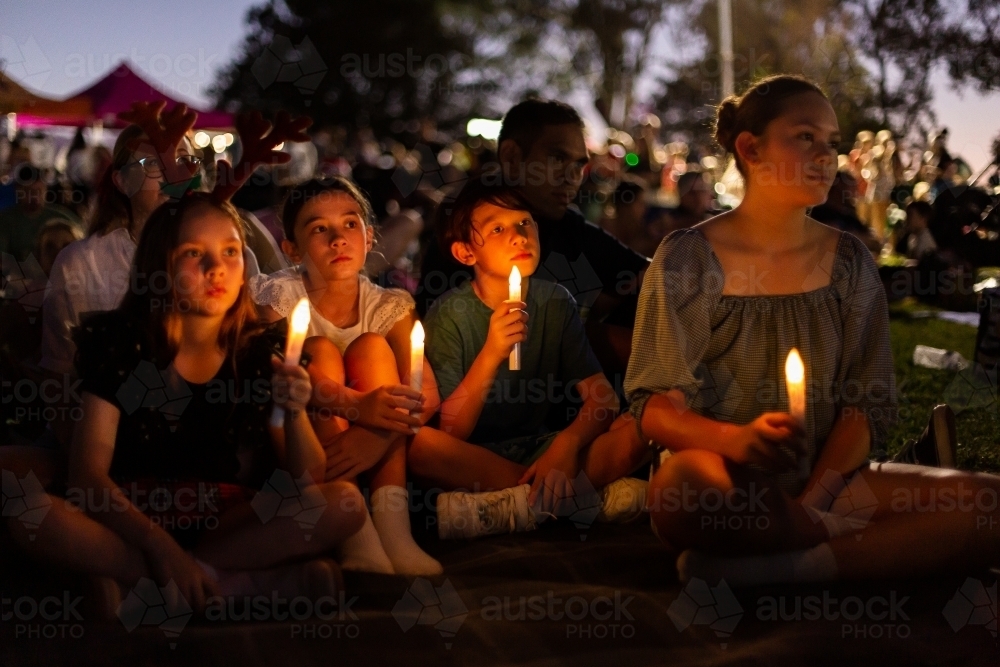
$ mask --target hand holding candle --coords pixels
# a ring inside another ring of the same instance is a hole
[[[509,301],[521,301],[521,275],[517,266],[514,266],[511,271],[509,279]],[[516,343],[511,352],[509,358],[509,369],[515,371],[521,369],[521,343]]]
[[[789,399],[789,413],[804,431],[806,427],[805,413],[806,408],[805,369],[801,356],[796,348],[792,348],[786,360],[785,367],[786,383]],[[800,478],[808,479],[809,473],[809,461],[807,455],[799,458],[799,474]]]
[[[302,297],[294,308],[290,320],[290,329],[287,340],[284,361],[285,367],[293,367],[299,364],[304,342],[310,323],[310,303],[308,297]],[[284,409],[276,404],[272,411],[270,425],[274,428],[280,428],[284,420]]]

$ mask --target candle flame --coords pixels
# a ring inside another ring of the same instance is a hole
[[[307,332],[310,322],[310,303],[308,297],[302,297],[294,308],[291,319],[291,331],[292,335],[303,335]]]
[[[418,319],[415,323],[412,329],[410,338],[411,342],[411,346],[423,345],[425,337],[424,330],[420,321]]]
[[[519,289],[521,286],[521,275],[517,266],[515,265],[512,269],[509,278],[509,287],[512,289]]]
[[[787,358],[785,366],[786,380],[789,384],[794,383],[798,384],[803,382],[804,378],[804,367],[802,359],[797,349],[792,347]]]

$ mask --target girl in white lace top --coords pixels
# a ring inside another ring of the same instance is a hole
[[[273,321],[288,316],[298,301],[307,295],[311,306],[311,322],[304,350],[311,357],[308,368],[314,389],[311,409],[313,426],[327,453],[327,480],[354,479],[362,473],[371,486],[371,518],[362,530],[343,544],[340,563],[346,569],[424,576],[442,572],[440,564],[417,547],[410,532],[405,468],[407,439],[433,412],[439,402],[434,375],[425,361],[422,393],[408,387],[410,372],[410,334],[416,319],[413,299],[403,290],[382,288],[370,282],[361,272],[373,243],[373,214],[368,200],[351,181],[341,178],[310,181],[293,189],[284,203],[282,218],[285,234],[281,249],[293,260],[295,267],[251,279],[251,292],[264,317]]]

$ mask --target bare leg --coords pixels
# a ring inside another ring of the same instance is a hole
[[[942,571],[961,572],[983,569],[1000,564],[1000,513],[997,503],[1000,492],[1000,476],[901,464],[871,464],[860,471],[863,480],[878,500],[878,507],[867,526],[858,535],[846,535],[830,541],[841,579],[922,576]]]
[[[384,437],[393,438],[386,453],[368,472],[371,490],[372,524],[395,573],[416,576],[428,576],[440,574],[443,570],[439,562],[427,555],[413,540],[409,515],[408,493],[406,489],[406,436],[388,432]],[[384,386],[400,384],[400,379],[395,357],[385,338],[374,334],[363,334],[353,341],[344,354],[347,381],[358,391],[365,392]]]
[[[311,357],[308,369],[313,390],[313,397],[309,404],[312,412],[310,421],[320,443],[326,443],[346,431],[349,426],[347,419],[333,415],[329,406],[345,384],[344,362],[336,346],[329,340],[324,337],[311,337],[304,343],[304,349]]]
[[[646,461],[649,455],[649,449],[640,441],[632,415],[627,413],[618,417],[612,425],[609,431],[601,435],[584,451],[583,470],[593,486],[599,489],[622,477],[626,476],[633,472]]]
[[[400,380],[394,355],[385,338],[374,334],[363,334],[353,341],[345,352],[344,361],[347,381],[356,391],[367,392],[383,386],[400,384]],[[370,482],[372,490],[388,485],[405,486],[406,472],[405,436],[392,433],[385,436],[394,438],[385,455],[370,471]]]
[[[8,520],[7,524],[15,541],[23,551],[49,563],[82,573],[112,577],[125,587],[135,585],[140,578],[150,576],[144,556],[139,549],[127,543],[115,532],[91,518],[64,499],[49,495],[50,507],[37,529],[31,530],[15,517]]]
[[[286,562],[319,555],[330,551],[359,530],[367,517],[363,499],[355,486],[345,482],[330,482],[313,487],[305,492],[321,493],[326,503],[326,508],[313,527],[301,527],[293,518],[277,516],[264,524],[249,504],[237,506],[223,515],[216,530],[207,531],[193,552],[198,558],[219,568],[231,570],[264,569]]]
[[[427,484],[446,490],[469,489],[476,491],[499,490],[515,486],[528,468],[503,458],[483,447],[465,442],[439,430],[423,426],[410,443],[407,460],[411,473]]]
[[[823,523],[814,522],[798,502],[777,488],[763,475],[706,450],[685,450],[674,454],[659,468],[651,483],[647,502],[651,516],[658,533],[664,541],[680,549],[692,549],[721,554],[738,555],[798,550],[814,546],[829,539]]]

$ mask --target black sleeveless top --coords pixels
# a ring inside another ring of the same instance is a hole
[[[86,319],[73,335],[77,346],[76,366],[82,390],[112,403],[120,412],[110,477],[118,483],[136,479],[183,480],[236,483],[240,466],[237,451],[271,454],[272,450],[267,424],[271,408],[271,355],[282,350],[286,323],[280,322],[254,337],[249,347],[234,360],[227,356],[215,377],[203,385],[186,382],[167,363],[157,364],[150,335],[121,311],[98,313]]]

